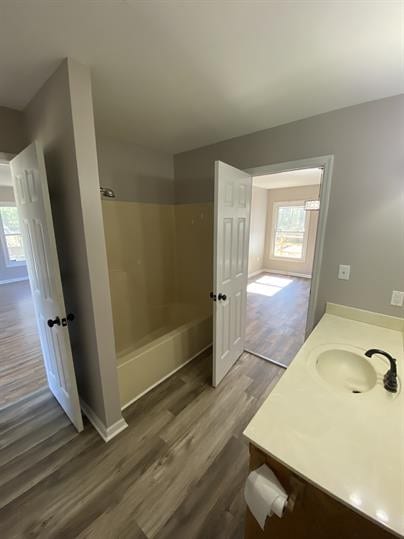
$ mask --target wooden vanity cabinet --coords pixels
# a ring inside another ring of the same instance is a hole
[[[269,519],[268,517],[263,531],[247,507],[245,534],[245,539],[259,539],[263,538],[278,539],[391,539],[396,536],[386,531],[315,487],[254,446],[250,443],[250,472],[266,463],[274,472],[290,497],[295,497],[293,510],[287,509],[283,517],[279,518],[274,515]]]

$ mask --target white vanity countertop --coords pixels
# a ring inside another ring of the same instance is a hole
[[[369,360],[376,369],[378,380],[376,386],[368,392],[353,394],[335,389],[322,379],[315,368],[315,354],[323,348],[346,347],[362,354],[369,348],[383,349],[397,359],[398,377],[404,386],[403,320],[336,305],[328,304],[326,313],[298,353],[292,363],[243,433],[251,443],[341,502],[399,536],[404,536],[404,387],[396,394],[387,392],[383,386],[383,375],[389,368],[388,362],[375,355]]]

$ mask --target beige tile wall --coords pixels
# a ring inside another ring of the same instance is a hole
[[[110,279],[116,346],[118,355],[137,345],[145,336],[161,327],[165,322],[166,307],[177,300],[178,284],[175,268],[175,217],[173,205],[146,204],[133,202],[111,201],[103,201],[103,210]]]
[[[209,294],[212,288],[212,278],[213,256],[212,244],[213,240],[213,203],[197,203],[175,205],[177,252],[177,271],[179,287],[179,295],[181,302],[195,304],[201,315],[209,315],[212,311],[212,306]]]
[[[212,277],[212,258],[210,246],[212,242],[213,228],[213,205],[209,203],[180,205],[156,204],[103,200],[103,210],[116,344],[118,359],[130,350],[144,344],[154,336],[158,337],[175,326],[193,319],[210,315],[212,306],[209,296]]]

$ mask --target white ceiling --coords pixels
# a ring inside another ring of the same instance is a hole
[[[318,185],[321,183],[322,175],[322,169],[318,168],[312,169],[303,169],[280,173],[266,175],[255,177],[253,179],[253,186],[260,187],[266,189],[272,189],[292,187],[298,187],[310,185]]]
[[[400,93],[404,90],[402,56],[402,0],[321,1],[193,0],[105,0],[101,2],[4,0],[0,4],[0,105],[22,109],[64,57],[69,56],[91,67],[97,127],[111,135],[127,139],[144,146],[177,152],[339,108]]]
[[[12,179],[10,167],[8,164],[4,164],[0,163],[0,186],[12,186]]]

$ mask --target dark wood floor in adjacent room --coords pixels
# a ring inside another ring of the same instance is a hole
[[[311,282],[309,279],[264,272],[249,279],[249,287],[247,295],[246,343],[244,348],[274,360],[286,366],[290,363],[304,342],[307,313]]]
[[[0,410],[9,405],[47,385],[46,377],[30,288],[29,280],[0,285]]]
[[[109,444],[103,442],[88,423],[83,433],[78,435],[47,390],[37,393],[34,399],[27,399],[0,412],[1,451],[0,456],[0,536],[4,539],[29,537],[48,538],[108,538],[233,539],[243,537],[245,508],[242,490],[248,473],[248,445],[242,436],[242,431],[281,376],[284,370],[248,354],[243,355],[217,389],[211,387],[211,354],[206,352],[123,412],[129,427]]]

